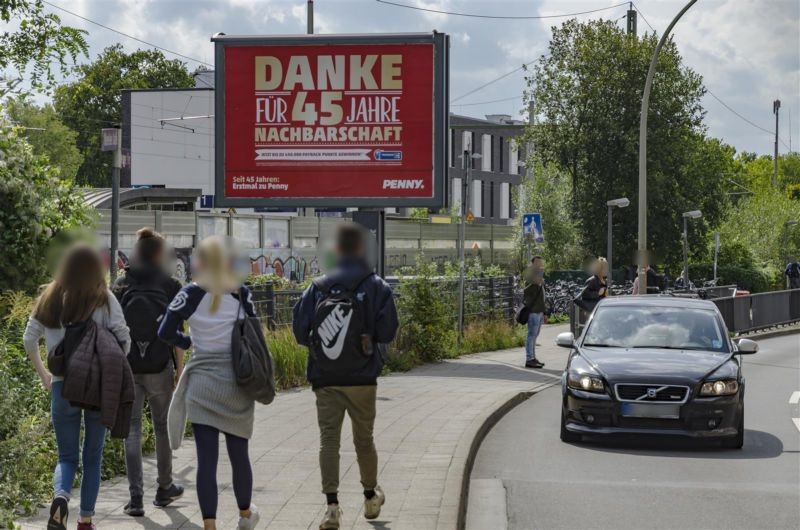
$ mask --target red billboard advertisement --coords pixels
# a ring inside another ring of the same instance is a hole
[[[217,44],[216,165],[217,204],[221,206],[438,206],[444,204],[444,154],[446,150],[446,36],[435,34],[275,37],[214,37]]]

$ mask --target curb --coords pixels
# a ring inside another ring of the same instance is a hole
[[[737,338],[746,338],[754,340],[766,339],[779,337],[789,335],[796,334],[800,334],[800,327],[795,326],[790,328],[782,329],[770,330],[762,332],[757,332],[750,334],[745,334]]]
[[[459,499],[456,526],[457,530],[464,530],[466,526],[466,520],[467,506],[472,469],[479,449],[484,439],[489,432],[507,413],[539,392],[560,383],[557,382],[539,384],[530,390],[520,392],[507,399],[486,416],[476,430],[472,440],[467,454],[461,481],[461,489]]]

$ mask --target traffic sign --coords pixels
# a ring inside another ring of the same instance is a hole
[[[540,213],[530,213],[522,215],[522,230],[523,238],[531,238],[536,243],[544,243],[544,235],[542,223],[542,217]]]
[[[474,222],[475,218],[474,213],[473,215],[472,211],[468,211],[466,218],[466,220],[469,224],[470,223]]]

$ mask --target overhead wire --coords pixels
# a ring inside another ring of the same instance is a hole
[[[532,20],[541,19],[562,18],[598,12],[613,9],[628,4],[628,2],[624,2],[610,6],[577,12],[559,14],[530,16],[508,15],[491,15],[468,13],[439,10],[395,2],[387,0],[376,0],[376,2],[397,7],[420,11],[453,16],[487,19],[514,20]]]

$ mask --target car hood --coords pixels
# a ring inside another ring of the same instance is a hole
[[[581,347],[580,354],[610,383],[628,382],[649,383],[681,384],[698,383],[732,357],[730,353],[687,350],[648,349],[604,348]]]

